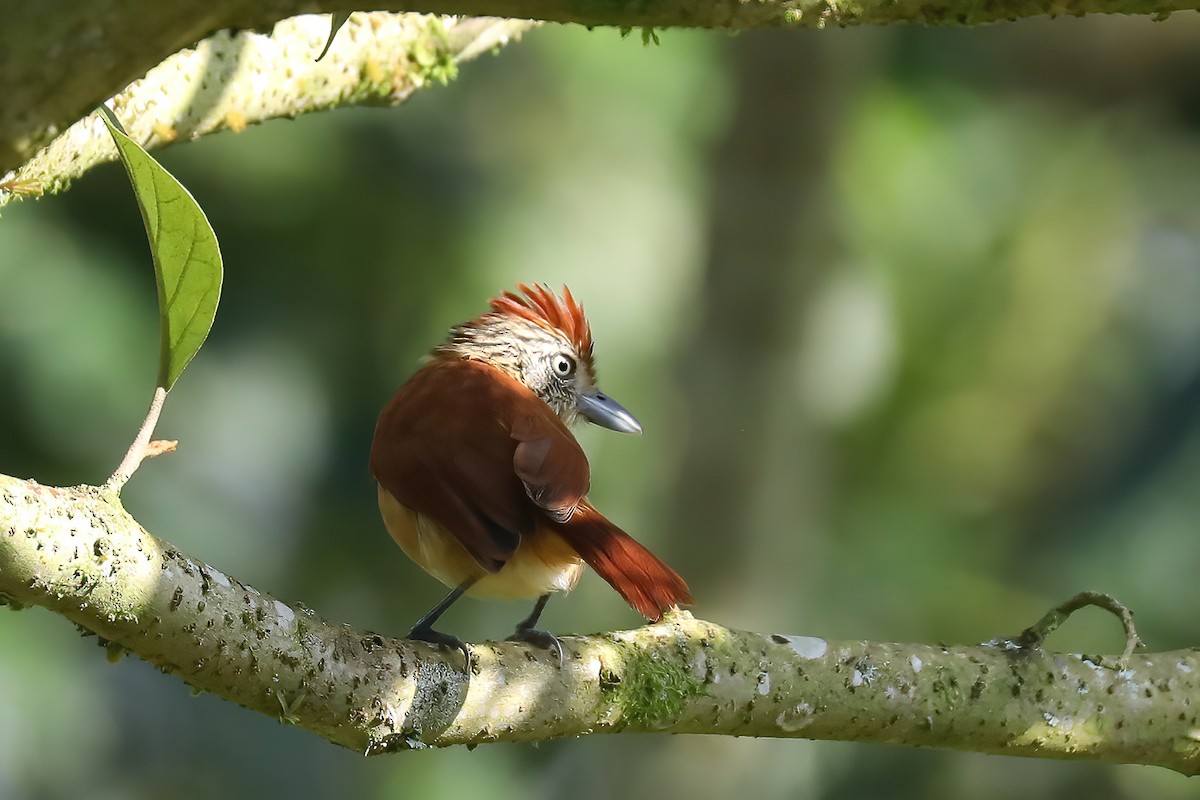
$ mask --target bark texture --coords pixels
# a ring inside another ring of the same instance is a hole
[[[222,30],[230,40],[245,42],[239,32],[270,31],[278,21],[299,15],[368,10],[466,16],[493,16],[629,28],[697,27],[741,30],[766,27],[816,27],[913,22],[928,24],[974,25],[1043,15],[1134,14],[1162,18],[1174,12],[1200,9],[1200,0],[754,0],[677,0],[651,3],[602,0],[423,0],[364,4],[347,0],[180,0],[167,4],[152,0],[91,0],[86,4],[69,0],[0,0],[0,106],[0,175],[18,167],[68,127],[168,57]],[[328,15],[306,23],[315,42],[303,44],[305,56],[318,54],[329,29]],[[230,65],[217,59],[199,99],[219,94],[220,77]],[[10,175],[0,180],[19,191],[36,192],[39,185],[26,186]],[[276,113],[288,117],[312,109],[306,106]],[[368,15],[378,25],[382,15]]]
[[[1200,651],[1190,650],[1134,656],[1122,668],[1115,657],[1060,654],[1006,644],[959,647],[826,640],[812,637],[733,631],[682,613],[640,630],[564,638],[564,665],[549,653],[516,643],[473,645],[466,669],[459,654],[325,621],[303,606],[293,608],[154,538],[124,511],[115,492],[95,487],[55,488],[0,475],[0,596],[12,605],[42,605],[205,691],[314,732],[340,745],[365,753],[627,731],[837,739],[952,748],[1004,754],[1156,764],[1193,775],[1200,767]]]
[[[399,104],[420,88],[454,78],[458,64],[506,44],[531,26],[527,21],[499,19],[444,19],[435,16],[357,13],[340,29],[327,55],[316,61],[330,34],[330,16],[301,16],[266,25],[266,33],[216,23],[208,17],[220,4],[192,10],[192,3],[150,5],[130,31],[130,19],[115,19],[90,30],[95,40],[77,41],[75,29],[58,33],[66,38],[43,42],[49,52],[72,52],[71,58],[48,56],[21,36],[21,21],[35,28],[34,16],[52,30],[61,18],[93,13],[93,6],[71,6],[48,16],[41,6],[0,2],[0,95],[7,99],[0,109],[0,173],[20,167],[0,178],[0,205],[16,196],[56,192],[94,165],[115,158],[113,145],[98,117],[90,112],[108,99],[132,138],[148,149],[224,130],[238,131],[251,124],[351,104]],[[98,2],[95,9],[118,17],[139,15],[139,4]],[[178,33],[170,26],[187,17],[188,10],[205,25]],[[50,30],[26,30],[27,35],[45,39]]]

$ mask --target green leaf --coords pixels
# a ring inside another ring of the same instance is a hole
[[[169,173],[121,130],[119,123],[107,108],[101,107],[103,117],[127,171],[144,220],[156,273],[161,325],[160,361],[158,385],[169,391],[206,339],[213,323],[220,294],[223,268],[217,239],[204,213],[188,191]]]
[[[331,14],[331,30],[325,46],[315,60],[317,62],[321,61],[332,45],[337,33],[350,17],[352,12],[335,12]]]

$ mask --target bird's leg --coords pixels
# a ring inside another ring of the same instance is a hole
[[[514,632],[507,640],[514,641],[521,641],[545,648],[553,651],[557,654],[559,666],[562,666],[564,658],[562,645],[558,638],[549,632],[535,627],[550,597],[550,592],[539,597],[532,611],[525,619],[518,623]]]
[[[466,644],[460,639],[453,635],[434,630],[432,626],[448,608],[468,590],[474,581],[468,581],[452,590],[436,605],[417,622],[408,633],[408,638],[457,649],[463,652],[466,664],[470,666],[470,655]]]

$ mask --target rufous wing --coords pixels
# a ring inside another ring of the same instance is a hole
[[[531,533],[543,510],[554,519],[566,519],[587,490],[589,475],[585,454],[552,410],[526,387],[495,367],[477,361],[435,361],[422,368],[401,388],[385,408],[377,423],[370,460],[372,474],[400,503],[433,520],[452,533],[478,563],[489,571],[498,571],[513,553],[522,536]]]
[[[564,522],[570,519],[579,503],[587,493],[590,482],[590,468],[583,450],[570,432],[548,406],[538,400],[544,411],[533,406],[513,420],[510,433],[516,444],[513,460],[513,469],[524,485],[528,497],[555,521]]]
[[[597,511],[585,498],[591,476],[582,448],[554,412],[530,390],[495,367],[472,361],[434,361],[418,372],[386,406],[377,424],[371,455],[371,470],[376,480],[402,504],[431,519],[450,532],[482,567],[495,573],[509,560],[522,538],[541,528],[562,538],[635,609],[654,621],[671,607],[693,602],[687,585],[677,573]]]

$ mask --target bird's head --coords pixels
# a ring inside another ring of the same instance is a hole
[[[643,430],[632,414],[597,388],[590,326],[582,309],[565,286],[561,299],[543,285],[528,286],[520,284],[520,294],[509,292],[491,300],[491,311],[453,328],[447,340],[434,350],[434,357],[479,360],[499,368],[530,389],[551,407],[568,426],[581,417],[600,426],[624,433],[640,434]]]

